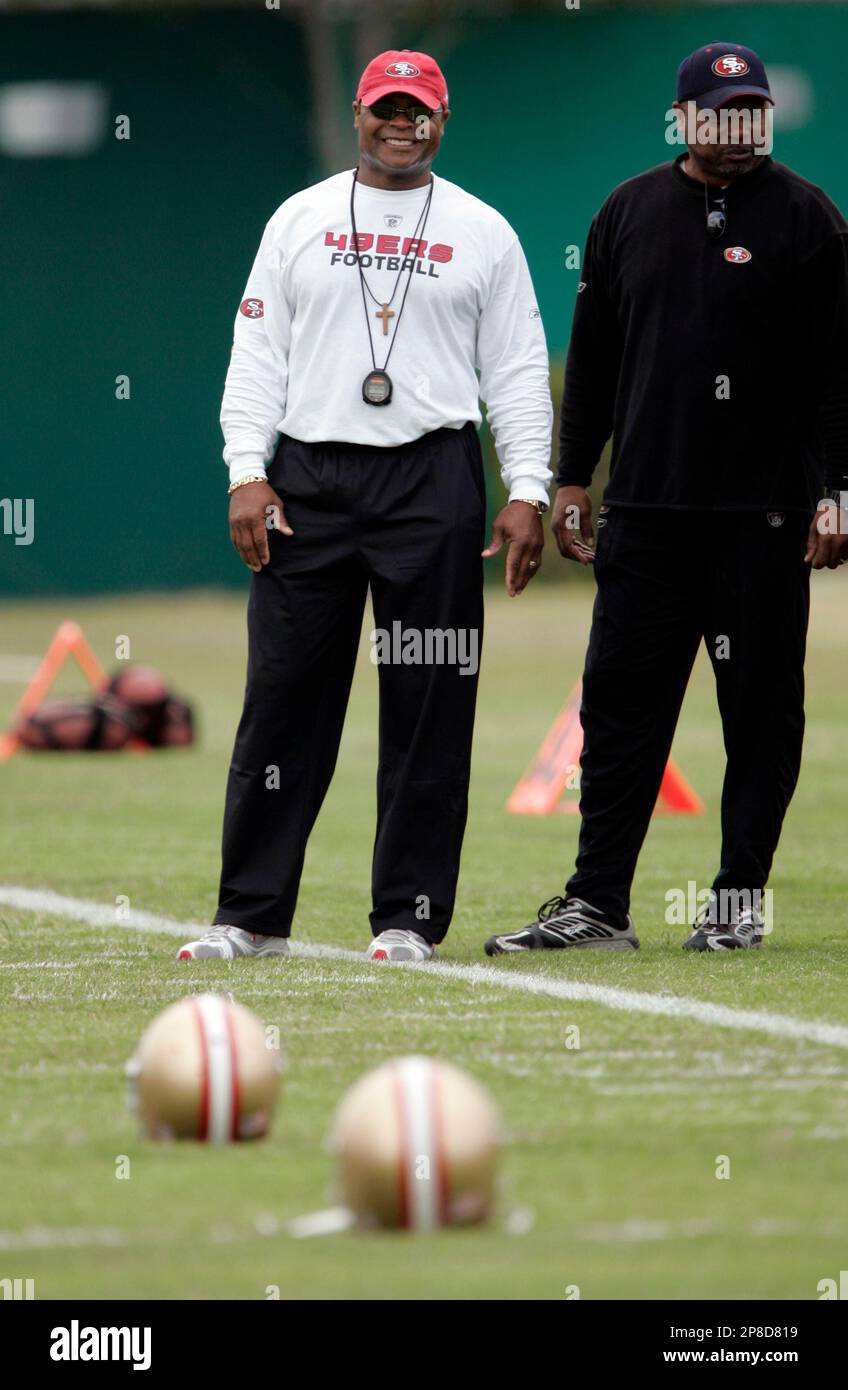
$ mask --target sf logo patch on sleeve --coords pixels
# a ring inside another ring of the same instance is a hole
[[[240,308],[241,314],[248,318],[257,319],[264,316],[264,303],[261,299],[253,298],[247,298],[241,303]]]
[[[752,253],[746,248],[742,246],[735,246],[724,249],[724,259],[730,263],[735,264],[744,264],[748,262],[752,259]]]

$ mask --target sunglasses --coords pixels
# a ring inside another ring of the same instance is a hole
[[[423,104],[411,104],[405,107],[399,107],[388,101],[377,101],[368,108],[377,119],[383,121],[390,121],[397,115],[404,116],[414,122],[442,114],[442,109],[438,108],[434,110]]]

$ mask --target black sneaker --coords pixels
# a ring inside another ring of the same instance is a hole
[[[702,952],[742,949],[758,949],[762,946],[764,919],[756,908],[733,908],[726,923],[716,923],[717,903],[714,899],[704,905],[696,918],[691,935],[683,944],[683,949]]]
[[[485,943],[486,954],[490,956],[535,949],[560,949],[569,947],[614,950],[639,948],[632,918],[627,914],[625,927],[621,928],[612,927],[601,912],[581,899],[557,896],[539,908],[537,920],[516,932],[491,936]]]

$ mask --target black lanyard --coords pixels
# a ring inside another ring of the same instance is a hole
[[[355,193],[358,170],[354,169],[351,187],[350,214],[353,247],[359,274],[363,305],[373,370],[365,379],[363,386],[363,397],[367,403],[374,405],[388,404],[391,398],[392,384],[386,370],[396,339],[416,263],[417,248],[426,227],[433,195],[434,182],[431,175],[428,195],[419,217],[411,241],[416,251],[409,259],[409,266],[405,267],[402,262],[390,299],[381,303],[368,286],[362,264],[355,218]],[[367,302],[366,293],[386,312],[394,300],[405,268],[407,272],[407,280],[385,362],[382,368],[377,367]]]

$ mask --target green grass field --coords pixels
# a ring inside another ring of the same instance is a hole
[[[848,1221],[844,1198],[848,1131],[848,1054],[843,1046],[499,988],[494,975],[541,976],[719,1003],[737,1009],[848,1025],[847,871],[844,789],[848,750],[845,680],[848,632],[843,579],[827,574],[814,577],[806,760],[773,875],[775,932],[761,953],[702,958],[680,951],[684,929],[665,924],[666,891],[711,881],[717,854],[722,751],[708,663],[699,658],[673,753],[709,808],[702,818],[655,818],[640,864],[632,906],[643,948],[639,953],[558,955],[495,961],[477,982],[334,959],[177,964],[174,938],[0,907],[2,1015],[0,1277],[34,1277],[37,1297],[262,1298],[276,1285],[281,1299],[504,1298],[558,1300],[576,1285],[582,1298],[817,1298],[817,1283],[847,1267]],[[130,636],[132,660],[156,663],[199,706],[200,742],[193,750],[144,756],[20,755],[0,769],[0,881],[110,903],[125,894],[135,908],[202,923],[214,909],[224,779],[243,686],[243,599],[216,594],[3,606],[0,657],[38,654],[62,617],[78,619],[107,667],[118,634]],[[425,1236],[347,1234],[295,1241],[286,1223],[333,1202],[333,1163],[323,1144],[336,1102],[352,1079],[382,1059],[414,1050],[455,1060],[491,1088],[506,1122],[500,1211],[489,1229]],[[441,959],[483,964],[482,941],[496,926],[519,925],[561,887],[574,859],[577,819],[510,817],[503,804],[582,669],[592,590],[576,580],[530,591],[517,602],[490,594],[469,823],[457,915]],[[148,1020],[171,1000],[209,987],[228,991],[282,1031],[289,1065],[273,1134],[263,1143],[223,1149],[143,1144],[126,1108],[123,1066]],[[359,949],[367,944],[376,743],[376,676],[364,640],[338,772],[311,844],[295,928],[299,940]],[[7,719],[21,686],[0,683],[0,714]],[[121,1154],[132,1160],[129,1181],[114,1176]],[[720,1155],[730,1158],[730,1178],[715,1177]],[[565,1046],[573,1024],[580,1029],[580,1050]]]

